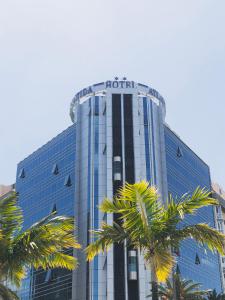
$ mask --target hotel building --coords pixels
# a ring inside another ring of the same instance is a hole
[[[126,182],[133,183],[144,179],[157,186],[161,196],[160,200],[165,201],[170,193],[175,197],[194,190],[198,186],[205,187],[211,190],[211,184],[209,168],[182,140],[177,134],[173,132],[165,122],[166,108],[164,98],[154,89],[146,85],[125,79],[121,80],[117,78],[112,81],[101,82],[90,86],[77,93],[72,101],[70,108],[70,114],[73,124],[68,128],[22,161],[18,165],[16,185],[19,196],[19,202],[25,214],[25,228],[54,210],[61,214],[73,215],[76,221],[78,238],[84,249],[93,240],[88,230],[99,228],[102,219],[111,225],[114,219],[112,215],[103,215],[97,208],[105,196],[112,198],[120,187]],[[144,300],[150,293],[150,271],[146,268],[143,258],[138,251],[127,248],[123,245],[115,245],[108,253],[100,255],[90,264],[86,262],[84,254],[80,251],[76,254],[80,264],[78,269],[73,272],[58,270],[52,270],[47,272],[31,270],[21,292],[21,299],[30,299],[49,300],[57,299],[70,300]],[[180,251],[176,255],[177,265],[183,277],[202,283],[202,289],[216,289],[221,292],[222,287],[219,256],[203,249],[193,241],[187,240],[182,245]],[[214,212],[212,207],[201,208],[199,213],[186,219],[188,223],[205,222],[215,227]]]

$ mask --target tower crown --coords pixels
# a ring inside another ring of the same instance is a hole
[[[165,101],[158,91],[151,87],[147,85],[133,81],[128,81],[125,77],[121,80],[117,77],[113,80],[109,80],[91,85],[83,89],[76,94],[72,100],[70,108],[70,115],[73,122],[75,122],[75,113],[77,105],[81,104],[86,101],[90,97],[96,95],[104,95],[108,92],[115,93],[125,93],[123,92],[132,93],[137,93],[137,95],[141,97],[145,96],[149,97],[158,104],[162,104],[164,112],[165,115]]]

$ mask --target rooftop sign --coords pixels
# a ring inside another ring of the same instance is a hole
[[[145,93],[146,92],[159,100],[163,100],[163,97],[154,89],[150,88],[150,87],[139,83],[135,83],[134,81],[127,81],[121,80],[123,81],[116,80],[114,81],[109,81],[98,83],[83,89],[76,94],[73,100],[76,101],[83,97],[98,91],[110,88],[111,89],[121,89],[140,88],[145,89]]]
[[[71,116],[73,120],[73,113],[74,107],[78,105],[81,101],[79,100],[84,97],[86,97],[85,98],[94,94],[95,93],[109,89],[121,90],[122,89],[135,89],[139,92],[146,93],[144,94],[152,96],[162,102],[165,107],[165,102],[162,96],[154,89],[146,85],[132,81],[124,80],[117,80],[109,81],[111,80],[104,82],[102,82],[95,84],[83,89],[76,94],[72,101],[71,106]]]

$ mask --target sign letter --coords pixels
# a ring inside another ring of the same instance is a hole
[[[118,88],[118,84],[119,86],[118,82],[119,81],[113,81],[113,88]]]
[[[111,81],[106,81],[106,88],[111,88]]]

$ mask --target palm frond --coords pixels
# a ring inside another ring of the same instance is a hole
[[[161,285],[158,286],[158,292],[159,296],[164,296],[169,300],[173,298],[173,287],[170,281],[168,280],[166,280],[166,284],[165,286]]]
[[[126,183],[124,187],[119,190],[118,195],[116,198],[118,201],[125,202],[129,202],[136,206],[138,203],[139,205],[139,209],[141,213],[143,209],[143,205],[145,206],[145,210],[147,215],[149,219],[152,219],[152,215],[153,213],[154,217],[156,212],[160,212],[160,203],[156,200],[158,200],[159,196],[155,187],[150,185],[149,183],[145,181],[141,181],[133,184],[130,184]],[[145,217],[143,220],[144,221]]]
[[[124,208],[124,205],[122,206],[123,203],[118,202],[118,204],[116,201],[112,201],[112,200],[108,198],[104,198],[104,199],[100,205],[99,204],[99,208],[102,212],[109,213],[117,213],[122,209]]]
[[[13,291],[8,287],[4,285],[1,282],[0,284],[0,298],[2,298],[4,300],[19,300],[19,296]]]
[[[20,287],[22,279],[24,279],[25,278],[27,274],[26,272],[27,270],[25,266],[19,261],[14,260],[14,261],[7,262],[7,270],[5,273],[7,274],[7,278],[9,278],[10,282],[14,284],[17,288]]]
[[[170,229],[172,226],[172,229],[174,229],[174,225],[175,226],[180,222],[181,218],[179,206],[179,202],[178,204],[175,199],[173,199],[172,195],[170,195],[162,212],[161,217],[162,222],[164,225],[164,227]]]
[[[22,211],[18,205],[17,204],[17,198],[16,193],[14,193],[8,197],[4,198],[0,200],[0,218],[1,236],[4,236],[5,239],[10,239],[14,234],[20,230],[21,230],[22,222],[23,222]]]
[[[58,268],[64,268],[68,270],[73,270],[78,266],[78,262],[76,258],[62,252],[58,252],[53,254],[48,257],[46,257],[45,262],[42,257],[40,260],[41,261],[36,261],[33,265],[37,270],[40,266],[45,270],[51,268],[49,269]]]
[[[157,190],[153,186],[149,186],[149,183],[142,181],[134,184],[126,184],[125,187],[120,189],[117,197],[115,202],[124,202],[127,206],[122,210],[120,210],[121,216],[123,220],[123,226],[126,231],[130,233],[130,239],[135,243],[139,240],[149,240],[151,233],[151,229],[156,221],[158,226],[159,217],[161,212],[161,207],[158,198]]]
[[[119,224],[115,223],[114,222],[113,226],[109,225],[104,222],[103,222],[100,230],[92,231],[94,242],[89,245],[85,250],[85,251],[87,255],[87,260],[89,261],[93,260],[96,255],[102,252],[102,253],[106,251],[111,247],[113,243],[120,243],[124,241],[128,236],[124,230]]]
[[[183,218],[185,214],[193,214],[199,209],[206,206],[213,205],[217,205],[218,201],[215,199],[211,197],[211,192],[210,192],[204,188],[202,188],[198,187],[192,194],[184,194],[179,201],[178,209],[180,214],[181,218]]]
[[[150,249],[146,249],[146,251],[144,255],[144,258],[148,265],[152,266],[152,267],[155,271],[157,279],[160,282],[165,282],[169,276],[172,270],[172,268],[174,264],[174,259],[170,251],[159,247],[157,250],[156,247],[153,253]]]
[[[30,228],[32,228],[37,226],[41,227],[39,226],[46,225],[49,221],[53,222],[54,218],[54,215],[55,217],[57,213],[58,212],[54,211],[52,212],[48,215],[43,218],[37,222],[36,222],[33,224],[32,224]]]
[[[207,245],[210,250],[213,251],[217,251],[222,255],[224,255],[224,250],[225,238],[224,234],[220,233],[216,229],[212,228],[206,224],[202,223],[199,223],[199,224],[187,226],[181,229],[174,232],[174,236],[172,238],[179,240],[183,240],[187,238],[192,238],[194,239],[202,245]]]
[[[77,262],[75,258],[62,252],[65,250],[73,248],[78,249],[81,247],[77,242],[73,234],[74,230],[74,222],[73,218],[62,216],[58,216],[53,218],[47,219],[46,223],[41,220],[25,231],[15,236],[7,256],[7,262],[6,266],[9,270],[8,275],[10,279],[14,284],[19,285],[20,281],[24,278],[26,267],[34,266],[36,268],[40,267],[44,269],[52,267],[56,267],[72,269],[76,268]]]
[[[114,243],[121,242],[126,239],[131,247],[137,248],[144,253],[145,260],[155,271],[158,280],[164,282],[168,277],[172,269],[174,263],[174,259],[170,251],[171,247],[178,247],[180,242],[187,238],[194,238],[203,245],[207,245],[210,250],[217,250],[221,253],[223,253],[224,236],[212,228],[205,224],[199,224],[178,229],[178,224],[182,222],[184,217],[189,214],[193,214],[200,208],[209,205],[214,205],[218,202],[211,197],[210,193],[205,189],[197,188],[192,195],[187,193],[179,199],[174,199],[171,195],[165,205],[161,205],[158,200],[159,196],[155,187],[150,186],[148,182],[143,181],[133,184],[126,183],[118,192],[116,196],[112,201],[106,197],[100,207],[103,212],[116,214],[118,222],[116,225],[110,226],[106,224],[95,233],[96,235],[94,241],[86,250],[88,260],[92,260],[95,255],[108,249]],[[117,232],[116,226],[120,228],[118,235],[118,239],[116,238]]]
[[[171,226],[173,226],[180,222],[184,217],[185,215],[190,214],[194,214],[199,208],[210,205],[216,205],[218,200],[214,200],[216,199],[210,197],[211,193],[206,190],[206,189],[198,187],[193,193],[194,194],[185,194],[179,199],[174,199],[170,193],[170,195],[164,208],[162,215],[162,220],[166,227]]]
[[[159,285],[159,295],[162,296],[166,296],[167,298],[172,300],[175,293],[174,287],[176,291],[178,298],[180,298],[188,300],[198,300],[202,299],[202,296],[206,295],[208,291],[202,290],[200,290],[200,288],[201,284],[197,283],[195,283],[191,280],[186,280],[181,278],[179,274],[174,274],[173,277],[175,278],[166,281],[166,285]]]

